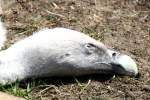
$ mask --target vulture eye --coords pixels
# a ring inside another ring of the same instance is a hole
[[[97,48],[94,44],[90,43],[86,43],[84,46],[86,49],[85,48],[86,54],[92,54],[96,52]]]

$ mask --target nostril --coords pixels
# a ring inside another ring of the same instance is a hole
[[[116,53],[113,53],[112,56],[116,56]]]

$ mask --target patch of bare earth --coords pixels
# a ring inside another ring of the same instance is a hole
[[[44,27],[50,27],[50,28],[59,26],[73,29],[84,32],[88,34],[98,40],[100,40],[110,47],[125,53],[133,57],[137,61],[139,72],[142,74],[137,78],[123,77],[117,76],[112,79],[104,81],[94,80],[89,76],[86,80],[87,81],[79,80],[80,82],[75,81],[75,78],[73,78],[74,82],[67,82],[63,80],[57,80],[49,78],[50,81],[48,85],[36,87],[30,94],[33,99],[46,100],[52,99],[56,99],[78,100],[78,99],[85,100],[90,99],[97,100],[113,100],[111,99],[118,100],[122,99],[133,100],[139,100],[143,99],[146,100],[150,99],[150,1],[148,0],[12,0],[11,4],[9,0],[5,0],[3,19],[9,31],[8,36],[7,46],[12,43],[30,35],[35,31],[40,29]]]

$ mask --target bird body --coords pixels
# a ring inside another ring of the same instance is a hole
[[[20,80],[28,78],[37,77],[63,76],[76,76],[90,74],[104,74],[102,73],[109,74],[116,74],[131,75],[135,75],[138,73],[136,65],[134,61],[128,56],[107,48],[105,45],[88,36],[83,33],[75,31],[70,29],[62,28],[57,28],[51,29],[45,28],[22,40],[17,42],[13,45],[11,46],[7,49],[0,52],[0,84],[5,84],[15,82],[16,80]],[[123,59],[124,61],[121,60]]]

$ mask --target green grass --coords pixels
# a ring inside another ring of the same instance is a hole
[[[6,92],[10,94],[12,94],[19,97],[22,97],[28,100],[31,99],[31,96],[29,95],[33,89],[37,86],[42,84],[45,85],[46,85],[46,82],[43,80],[33,80],[33,79],[29,81],[23,83],[23,82],[16,81],[15,83],[7,85],[2,86],[1,84],[0,87],[0,91]]]
[[[31,100],[33,96],[30,94],[32,91],[32,90],[37,89],[41,86],[45,88],[39,88],[43,90],[36,90],[38,91],[42,91],[48,88],[51,88],[51,86],[53,86],[57,85],[57,79],[53,81],[56,81],[56,84],[52,85],[49,84],[51,84],[51,80],[45,79],[35,79],[37,80],[33,79],[29,79],[31,80],[26,80],[21,82],[17,81],[15,83],[7,85],[0,85],[0,91],[1,91],[11,94],[15,96],[22,97],[28,100]],[[80,93],[84,92],[84,90],[86,90],[91,82],[90,78],[88,81],[89,82],[83,82],[78,80],[78,78],[73,78],[74,82],[77,84],[80,89]],[[47,87],[48,85],[49,87]]]
[[[0,89],[0,91],[6,92],[10,94],[12,94],[16,96],[25,98],[26,99],[30,99],[29,95],[28,94],[30,93],[34,86],[32,83],[32,82],[27,84],[27,86],[26,87],[22,87],[20,86],[20,82],[16,81],[15,83],[8,85],[2,86],[1,84]]]

